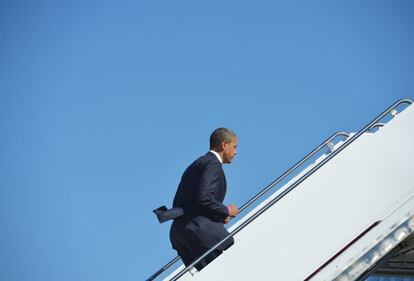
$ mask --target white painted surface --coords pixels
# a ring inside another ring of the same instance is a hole
[[[235,236],[235,244],[200,272],[184,275],[180,280],[208,281],[217,280],[303,280],[311,274],[377,220],[384,221],[316,275],[312,280],[330,280],[354,260],[368,250],[371,244],[406,215],[414,210],[414,203],[407,204],[407,199],[414,194],[414,106],[410,106],[375,133],[366,133],[356,140],[297,187]],[[288,183],[269,198],[262,205],[278,194],[290,184]],[[173,273],[166,280],[175,274]]]

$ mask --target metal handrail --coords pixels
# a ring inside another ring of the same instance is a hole
[[[334,139],[340,136],[345,140],[349,137],[348,133],[340,131],[341,132],[337,132],[328,138],[323,142],[316,148],[311,152],[290,168],[275,180],[256,194],[248,201],[239,208],[239,213],[240,213],[251,205],[270,190],[277,184],[284,179],[294,171],[300,166],[312,157],[318,152],[325,146],[331,144]],[[169,268],[181,258],[177,256],[169,262],[147,279],[147,281],[153,280]]]
[[[153,280],[157,277],[162,273],[165,271],[178,261],[180,260],[180,256],[177,255],[177,256],[165,265],[151,276],[145,281],[149,281]]]
[[[386,110],[367,125],[343,144],[325,158],[288,187],[279,194],[273,199],[267,203],[257,211],[250,217],[245,221],[238,226],[230,233],[218,243],[213,247],[207,251],[201,256],[188,266],[179,272],[171,279],[168,281],[175,281],[182,276],[199,262],[221,245],[228,239],[236,234],[249,224],[264,212],[285,196],[311,175],[352,143],[368,130],[376,123],[398,106],[403,103],[412,104],[413,102],[408,99],[401,99],[395,103]]]
[[[318,152],[326,145],[330,144],[336,137],[340,136],[344,137],[345,141],[349,136],[349,134],[344,132],[337,132],[327,139],[311,152],[305,156],[305,157],[290,168],[275,180],[262,190],[255,195],[250,200],[240,207],[239,212],[243,211],[247,208],[263,195],[269,191],[271,189],[277,184],[284,179],[295,170],[305,162],[315,155]]]

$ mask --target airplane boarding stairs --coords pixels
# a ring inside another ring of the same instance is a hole
[[[360,131],[352,134],[340,133],[334,135],[287,172],[244,205],[243,209],[268,191],[284,177],[323,147],[329,147],[329,152],[320,156],[316,161],[300,172],[229,228],[230,233],[234,238],[235,244],[198,273],[191,264],[188,268],[181,266],[163,280],[181,280],[207,281],[214,280],[342,280],[362,280],[373,274],[398,274],[414,277],[414,108],[410,100],[404,99],[397,102],[376,118]],[[152,280],[175,262],[176,258],[147,280]],[[333,138],[344,137],[343,141],[333,144]],[[397,113],[396,108],[401,108],[401,113]]]

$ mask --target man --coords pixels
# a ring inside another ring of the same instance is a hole
[[[190,264],[228,235],[228,231],[224,228],[224,224],[230,221],[230,219],[238,214],[238,209],[234,204],[227,206],[223,205],[223,201],[225,196],[227,186],[222,164],[226,163],[231,163],[237,152],[236,151],[238,142],[236,134],[227,128],[218,128],[210,135],[210,151],[205,155],[199,158],[190,165],[183,174],[174,199],[173,204],[173,208],[182,208],[184,215],[174,219],[170,231],[170,239],[173,247],[178,253],[186,266]],[[233,238],[229,238],[224,243],[196,265],[197,270],[200,270],[234,243]]]

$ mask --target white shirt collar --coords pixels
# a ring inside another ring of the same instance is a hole
[[[223,161],[220,156],[216,151],[212,150],[208,151],[212,153],[219,159],[217,160],[219,160],[222,165],[223,163]]]

